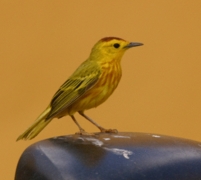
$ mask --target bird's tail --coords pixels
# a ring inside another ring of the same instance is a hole
[[[36,136],[50,123],[52,119],[48,119],[48,121],[46,118],[48,115],[51,109],[51,108],[49,105],[46,110],[37,118],[33,125],[28,128],[25,132],[18,137],[16,141],[21,140],[21,139],[28,140],[32,139]]]

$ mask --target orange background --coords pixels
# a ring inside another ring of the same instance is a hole
[[[149,132],[181,137],[201,141],[201,21],[201,0],[193,1],[185,0],[165,1],[157,0],[147,1],[143,0],[137,1],[110,1],[106,0],[98,1],[91,0],[85,1],[54,1],[50,0],[38,1],[17,1],[11,2],[0,0],[0,80],[1,84],[0,93],[1,106],[0,108],[1,114],[0,129],[1,137],[0,160],[0,171],[4,179],[13,179],[18,159],[26,147],[35,142],[50,137],[75,133],[78,129],[69,116],[59,120],[55,119],[34,140],[24,142],[22,141],[16,143],[15,139],[27,128],[46,107],[53,95],[59,87],[71,74],[77,68],[79,64],[87,58],[93,45],[101,38],[107,36],[116,36],[131,41],[144,42],[144,46],[131,49],[124,56],[122,60],[123,76],[117,89],[107,102],[95,109],[85,112],[105,128],[116,128],[120,131]],[[85,130],[92,132],[98,130],[79,115],[75,115]]]

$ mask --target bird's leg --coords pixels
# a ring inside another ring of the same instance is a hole
[[[71,115],[72,120],[73,120],[78,127],[80,131],[80,133],[86,132],[85,131],[79,124],[73,115]]]
[[[83,113],[84,112],[79,111],[79,114],[89,121],[93,124],[98,128],[99,128],[101,132],[108,133],[117,133],[119,132],[115,129],[106,129],[97,124],[97,123]]]
[[[91,133],[87,133],[79,124],[73,115],[71,115],[71,117],[75,123],[78,127],[80,132],[79,132],[75,134],[86,135],[95,135]]]

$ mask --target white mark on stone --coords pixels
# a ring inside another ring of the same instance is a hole
[[[162,136],[156,135],[152,135],[152,137],[159,138]]]
[[[85,141],[84,138],[80,137],[77,138],[83,141]]]
[[[112,152],[117,155],[123,155],[124,158],[129,159],[129,155],[132,155],[134,153],[132,152],[124,149],[112,148],[107,148],[105,147],[104,149]]]
[[[102,138],[107,141],[111,139],[109,138]]]
[[[101,141],[97,139],[93,138],[85,138],[86,140],[92,142],[92,144],[96,145],[97,146],[102,146],[104,143]]]
[[[128,136],[123,136],[117,135],[113,135],[113,137],[118,138],[129,138],[130,140],[130,137]]]

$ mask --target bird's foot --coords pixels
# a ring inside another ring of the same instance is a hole
[[[75,134],[80,135],[91,136],[96,134],[86,132],[84,129],[80,129],[80,131],[75,133]]]
[[[117,134],[118,132],[118,130],[116,129],[108,129],[100,128],[100,131],[103,133],[113,133]]]

